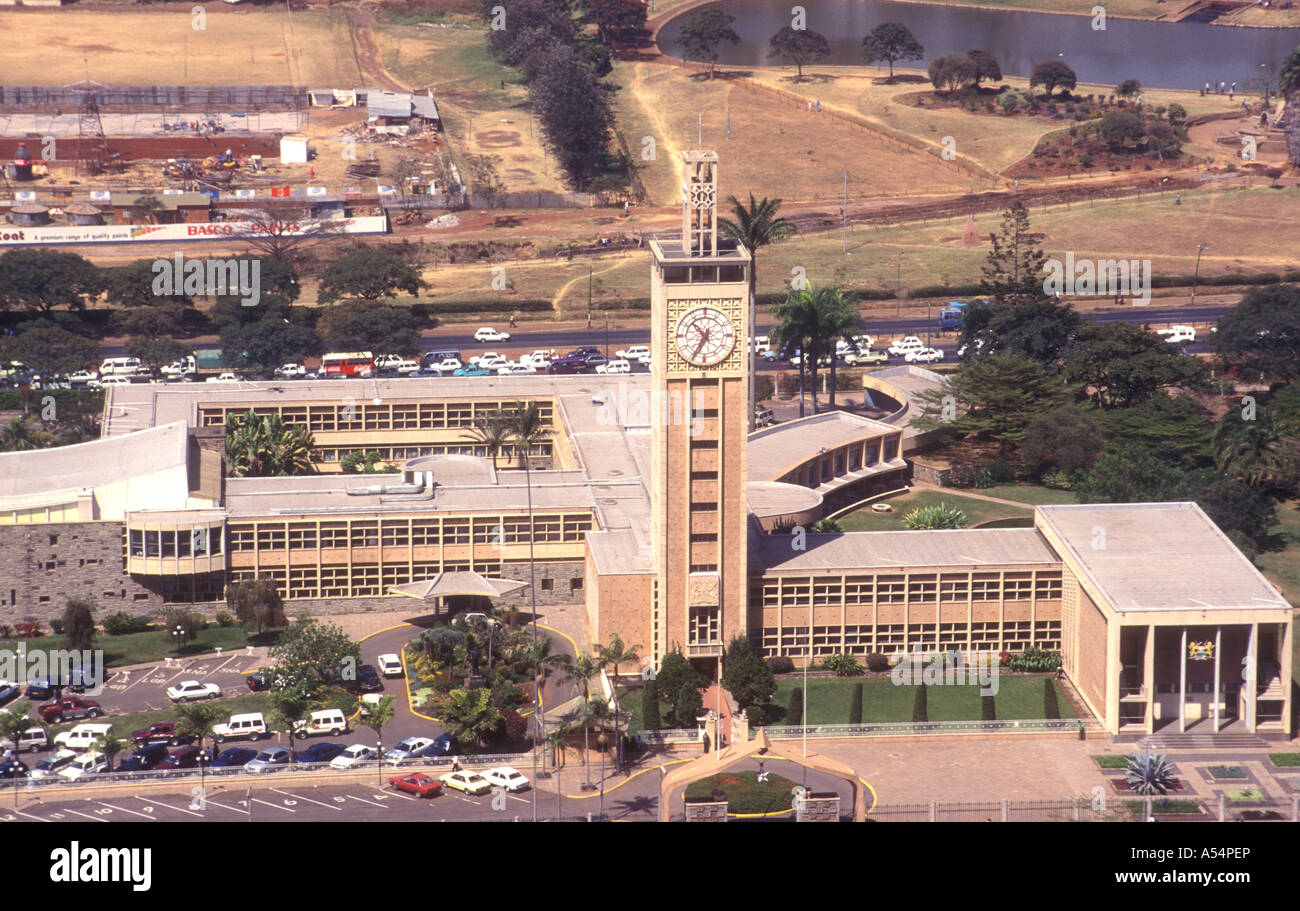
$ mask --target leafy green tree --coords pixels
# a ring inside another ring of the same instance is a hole
[[[938,388],[924,393],[919,397],[923,410],[915,425],[926,430],[947,427],[952,433],[975,436],[998,443],[1000,457],[1025,438],[1030,422],[1035,418],[1062,405],[1065,397],[1062,386],[1051,378],[1040,364],[1017,354],[995,354],[966,361]]]
[[[1300,378],[1300,284],[1279,284],[1253,288],[1244,295],[1239,303],[1224,314],[1218,321],[1215,336],[1216,352],[1232,367],[1240,371],[1289,382]]]
[[[118,306],[131,309],[162,307],[172,307],[183,309],[193,306],[191,298],[183,292],[183,280],[173,280],[171,294],[160,294],[154,287],[159,275],[154,269],[154,263],[159,260],[141,259],[123,266],[102,269],[102,284],[108,301]]]
[[[15,247],[0,255],[0,310],[19,308],[46,314],[58,307],[82,311],[89,299],[95,298],[104,290],[105,280],[101,270],[77,254],[50,249],[23,247]]]
[[[125,742],[110,730],[107,734],[102,735],[94,741],[92,749],[104,755],[108,762],[108,769],[114,769],[116,757],[126,748]]]
[[[1027,462],[1041,470],[1051,467],[1066,472],[1089,469],[1104,446],[1100,424],[1090,412],[1071,404],[1062,406],[1035,416],[1028,422],[1021,445],[1021,454]]]
[[[1132,111],[1113,111],[1104,116],[1097,128],[1100,135],[1107,143],[1112,152],[1120,152],[1126,145],[1138,143],[1145,136],[1146,128],[1143,119]]]
[[[296,686],[299,682],[329,684],[356,680],[356,672],[362,661],[360,646],[348,637],[341,627],[332,623],[323,623],[309,617],[303,617],[290,624],[283,632],[277,644],[270,649],[269,657],[274,662],[276,673],[287,687]]]
[[[1176,454],[1176,461],[1188,467],[1211,464],[1213,427],[1209,413],[1188,396],[1159,395],[1146,402],[1120,409],[1112,409],[1098,414],[1108,444],[1134,444],[1156,451],[1166,446]]]
[[[851,700],[849,716],[849,724],[862,724],[863,720],[863,711],[864,685],[861,681],[855,684]]]
[[[697,688],[704,686],[707,682],[702,675],[684,656],[679,648],[674,647],[661,659],[659,668],[655,676],[660,691],[675,697],[681,691],[682,687],[688,683]]]
[[[251,409],[243,415],[228,414],[225,427],[226,437],[226,465],[228,473],[236,477],[262,477],[295,475],[312,473],[314,469],[315,442],[313,434],[302,424],[287,425],[279,415],[257,416]]]
[[[370,474],[379,473],[391,473],[397,470],[396,466],[389,462],[384,461],[380,450],[353,450],[339,462],[342,473]]]
[[[936,90],[945,90],[950,94],[967,85],[976,82],[979,72],[977,64],[967,54],[956,52],[933,59],[926,74]]]
[[[14,336],[0,339],[0,358],[6,361],[18,361],[45,379],[77,371],[98,363],[99,347],[96,342],[62,328],[54,327],[40,327],[27,329]]]
[[[295,730],[299,722],[304,722],[318,703],[314,682],[299,680],[293,686],[286,688],[273,688],[268,694],[271,707],[270,722],[278,727],[282,727],[288,737],[292,760],[296,762]]]
[[[196,640],[199,632],[206,628],[207,622],[203,615],[176,607],[165,609],[163,616],[163,627],[169,637],[175,635],[182,644]]]
[[[965,528],[970,522],[964,511],[947,502],[914,508],[902,518],[904,526],[911,530],[927,530]]]
[[[281,302],[269,302],[264,299],[263,304],[255,308],[242,308],[238,314],[220,314],[214,308],[213,321],[221,325],[221,347],[231,366],[256,367],[269,371],[285,363],[300,362],[309,357],[320,356],[325,350],[323,342],[316,330],[307,324],[303,308],[292,308]]]
[[[27,701],[23,700],[15,703],[4,712],[0,712],[0,735],[13,743],[16,751],[20,737],[28,730],[36,727],[47,728],[46,724],[37,717],[28,717],[32,705]]]
[[[395,713],[395,697],[390,694],[382,697],[374,704],[357,716],[357,725],[369,728],[374,731],[377,740],[382,741],[382,729],[393,720]],[[490,690],[480,689],[472,692],[481,693],[485,699],[490,697]],[[496,716],[498,727],[500,724],[500,715],[498,711]],[[495,727],[493,731],[485,732],[484,736],[495,731]],[[463,691],[451,691],[454,693]]]
[[[490,703],[490,691],[484,688],[471,690],[453,689],[438,702],[438,716],[444,728],[466,752],[476,752],[481,746],[485,739],[495,734],[503,723],[499,710]]]
[[[1071,345],[1073,338],[1083,321],[1079,314],[1068,304],[1041,295],[1036,299],[1007,303],[1002,305],[976,302],[966,308],[961,335],[961,344],[967,346],[966,361],[1000,353],[1020,355],[1039,362],[1050,372],[1056,372],[1061,358]]]
[[[267,629],[283,626],[287,623],[281,594],[275,580],[268,576],[228,583],[226,587],[226,603],[236,618],[248,629],[259,635]]]
[[[469,186],[471,193],[481,198],[489,209],[497,208],[504,198],[506,191],[506,187],[500,176],[498,166],[500,158],[494,155],[471,155],[466,158],[467,169],[470,175],[470,182]]]
[[[1079,501],[1084,503],[1107,502],[1153,502],[1185,499],[1188,493],[1189,480],[1185,471],[1179,466],[1160,458],[1153,457],[1151,450],[1139,445],[1127,445],[1102,454],[1078,488]]]
[[[1045,97],[1050,97],[1055,89],[1072,90],[1076,87],[1077,79],[1075,72],[1061,60],[1049,60],[1036,65],[1031,72],[1030,85],[1031,89],[1040,85],[1044,87]]]
[[[335,305],[328,308],[321,317],[320,332],[327,342],[337,350],[368,350],[378,353],[407,353],[419,350],[419,321],[409,308],[371,301]]]
[[[794,726],[802,726],[804,723],[804,701],[802,688],[797,686],[792,689],[787,708],[787,724]]]
[[[1261,551],[1272,548],[1271,533],[1278,520],[1273,497],[1263,487],[1250,485],[1238,479],[1224,477],[1216,472],[1201,470],[1193,482],[1199,485],[1194,497],[1196,502],[1237,547],[1252,559]]]
[[[662,728],[662,721],[660,716],[659,693],[656,681],[652,679],[648,681],[643,689],[642,698],[642,709],[643,725],[646,730],[658,730]]]
[[[1140,82],[1135,79],[1130,78],[1124,80],[1116,86],[1115,93],[1119,97],[1127,99],[1131,99],[1140,94],[1142,88]]]
[[[68,598],[63,615],[64,648],[77,651],[90,650],[93,646],[93,641],[96,631],[93,614],[94,604],[87,599],[79,597]]]
[[[1003,78],[1000,66],[995,57],[986,51],[978,49],[968,50],[967,55],[974,64],[976,68],[974,83],[977,88],[981,81],[987,80],[995,83]]]
[[[623,39],[645,27],[648,12],[646,3],[641,0],[587,0],[586,4],[591,17],[595,22],[600,40],[608,45],[618,40]]]
[[[44,447],[46,441],[42,436],[38,436],[28,424],[25,418],[20,415],[14,417],[0,429],[0,451],[9,452],[30,451]]]
[[[885,22],[875,26],[862,42],[864,54],[867,64],[887,62],[889,67],[889,80],[892,84],[894,78],[894,63],[898,61],[913,60],[922,60],[924,53],[924,48],[905,25],[895,22]]]
[[[915,693],[912,720],[915,723],[923,723],[928,722],[928,686],[924,684],[915,687]]]
[[[177,706],[174,712],[177,720],[177,727],[180,732],[194,737],[201,749],[205,740],[211,743],[213,755],[216,753],[216,739],[215,726],[226,717],[227,711],[221,707],[210,702],[188,703]]]
[[[683,47],[683,60],[708,63],[709,80],[713,80],[716,63],[719,57],[719,49],[723,42],[739,44],[742,38],[730,27],[736,18],[718,9],[704,9],[691,14],[683,24],[677,43]]]
[[[539,58],[529,89],[530,104],[543,128],[546,141],[571,186],[585,189],[597,173],[601,163],[606,159],[613,121],[608,88],[576,49],[570,46],[558,46]]]
[[[797,66],[797,81],[802,81],[802,67],[813,62],[829,58],[831,53],[829,43],[824,35],[810,29],[794,29],[786,24],[769,39],[769,57],[782,59]]]
[[[519,44],[531,30],[545,34],[550,45],[571,45],[574,40],[575,25],[567,5],[549,0],[511,0],[508,13],[500,24],[503,28],[492,27],[487,34],[492,51],[512,65],[519,65],[521,58]],[[498,4],[494,1],[482,4],[485,17],[491,22],[494,18],[493,7]]]
[[[333,303],[343,298],[374,301],[395,296],[399,290],[415,296],[423,285],[419,272],[398,254],[387,246],[375,246],[357,245],[333,260],[321,275],[318,297],[321,303]]]
[[[719,217],[718,226],[721,231],[740,242],[751,255],[748,279],[749,289],[749,321],[751,327],[756,327],[756,275],[758,250],[788,237],[796,232],[796,225],[777,214],[782,202],[780,198],[763,198],[757,202],[751,191],[748,205],[742,204],[734,195],[728,197],[732,217]],[[753,405],[760,399],[756,397],[755,378],[756,371],[750,370],[749,374],[750,390],[750,401],[749,430],[754,430]],[[751,345],[755,334],[751,331]]]
[[[766,703],[775,691],[776,685],[771,668],[754,650],[747,636],[738,634],[728,645],[723,659],[722,686],[730,692],[742,709],[750,705]]]
[[[1092,402],[1103,408],[1123,407],[1148,401],[1162,391],[1175,386],[1200,386],[1204,381],[1204,367],[1198,359],[1185,357],[1159,337],[1137,325],[1114,322],[1086,322],[1078,327],[1074,341],[1066,355],[1064,371],[1067,380],[1085,385]]]
[[[1212,442],[1215,464],[1230,477],[1255,485],[1276,476],[1284,466],[1285,457],[1281,438],[1275,427],[1270,412],[1260,405],[1251,412],[1234,408],[1225,413],[1216,425]]]
[[[1296,91],[1300,91],[1300,46],[1298,46],[1288,54],[1279,71],[1279,81],[1280,91],[1284,94],[1289,94]]]

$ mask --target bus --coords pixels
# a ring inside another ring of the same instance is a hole
[[[351,353],[328,353],[323,356],[321,364],[321,374],[330,377],[371,377],[374,373],[373,356],[371,352],[355,352]]]
[[[939,315],[940,330],[957,329],[961,328],[964,316],[964,309],[967,302],[955,301],[950,301],[947,306],[940,310]]]

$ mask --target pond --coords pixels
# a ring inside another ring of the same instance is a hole
[[[866,0],[802,0],[808,28],[827,36],[833,53],[827,64],[862,65],[861,39],[877,24],[888,21],[905,23],[925,48],[924,59],[906,66],[927,66],[931,58],[976,47],[989,52],[1000,62],[1004,75],[1027,77],[1037,63],[1059,57],[1072,67],[1081,82],[1112,85],[1131,77],[1150,87],[1197,90],[1207,82],[1237,82],[1239,91],[1259,91],[1261,77],[1267,76],[1275,86],[1277,70],[1290,51],[1300,45],[1300,28],[1269,29],[1220,26],[1194,21],[1172,23],[1108,18],[1104,31],[1093,31],[1091,17],[1019,11]],[[713,6],[736,17],[733,27],[743,40],[740,45],[723,45],[719,63],[754,67],[774,63],[767,55],[769,38],[782,26],[791,24],[792,0],[726,0]],[[680,46],[675,43],[687,13],[668,22],[659,34],[659,48],[668,55],[680,56]]]

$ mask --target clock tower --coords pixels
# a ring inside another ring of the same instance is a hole
[[[655,667],[674,646],[712,675],[730,638],[746,633],[748,508],[746,495],[747,385],[749,327],[747,302],[750,253],[733,239],[718,234],[718,155],[712,151],[683,152],[682,234],[655,237],[652,241],[652,379],[656,400],[652,423],[653,540],[656,576],[652,591],[650,648]]]

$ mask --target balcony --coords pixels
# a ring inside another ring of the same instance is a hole
[[[686,644],[685,658],[701,658],[722,657],[723,653],[723,645],[719,643],[717,644]]]

